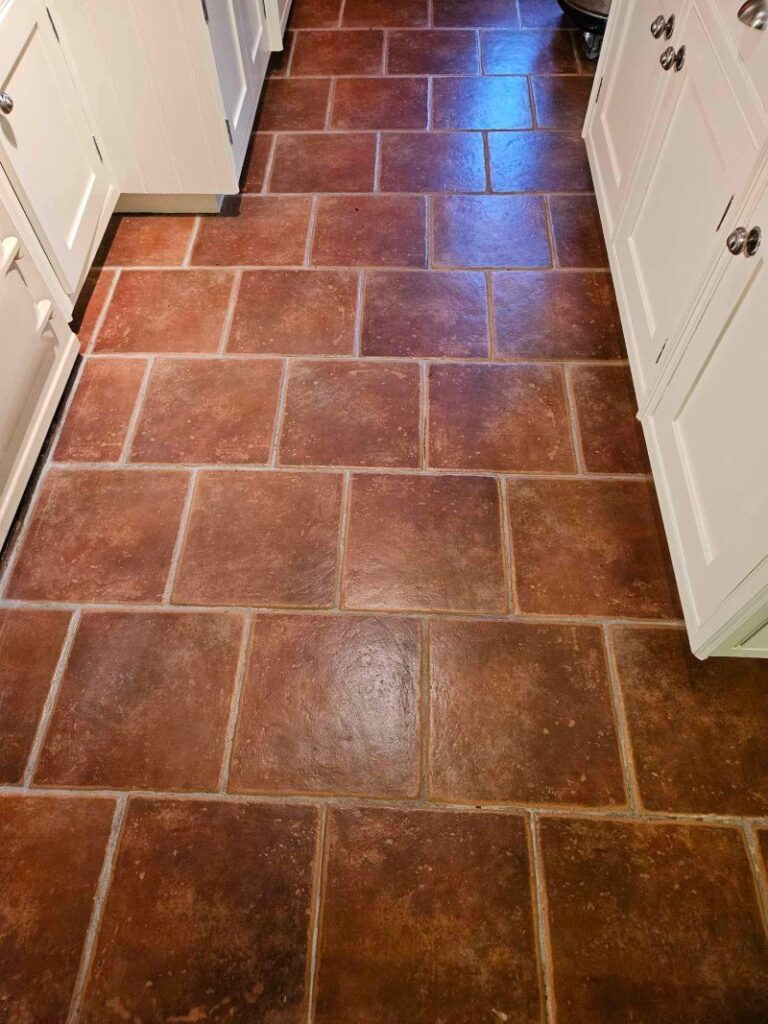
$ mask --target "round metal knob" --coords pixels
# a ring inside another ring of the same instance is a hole
[[[738,12],[738,17],[740,21],[746,25],[757,30],[764,31],[768,25],[768,5],[765,0],[747,0],[740,8]]]
[[[684,64],[686,55],[686,48],[683,44],[678,50],[675,56],[674,62],[674,68],[675,72],[679,72],[682,68]]]
[[[760,247],[762,234],[761,228],[756,226],[751,229],[748,234],[745,247],[747,256],[749,257],[754,255]]]
[[[727,237],[726,244],[729,252],[733,255],[739,255],[745,250],[748,239],[748,233],[746,228],[739,226],[732,231]]]
[[[674,47],[668,46],[662,53],[659,58],[661,66],[665,71],[670,70],[675,62],[676,54]]]
[[[14,103],[12,97],[7,93],[3,91],[0,91],[0,111],[4,114],[10,114],[14,107]]]
[[[671,38],[674,29],[675,21],[675,15],[673,14],[666,20],[663,15],[657,16],[651,24],[650,31],[654,38],[658,39],[664,36],[668,39]]]

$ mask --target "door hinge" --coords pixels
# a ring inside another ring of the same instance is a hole
[[[657,366],[660,361],[665,350],[669,339],[666,339],[659,352],[656,358],[655,363]]]
[[[201,0],[201,2],[204,18],[207,24],[209,22],[209,14],[206,0]]]
[[[595,99],[595,104],[598,102],[602,88],[604,77],[602,75],[599,83]]]
[[[233,144],[233,136],[231,126],[229,119],[225,119],[225,123],[230,144],[234,145]]]
[[[721,217],[719,221],[716,230],[716,234],[720,229],[727,216],[736,195],[732,195],[729,200]]]
[[[50,9],[46,6],[46,11],[53,31],[56,38],[57,42],[60,42],[60,39],[58,31],[52,15]]]
[[[95,136],[92,136],[93,142],[100,160],[104,164],[103,156],[96,138]]]

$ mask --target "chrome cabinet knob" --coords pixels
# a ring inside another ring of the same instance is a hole
[[[673,68],[676,72],[681,70],[684,64],[686,55],[686,50],[685,46],[681,46],[676,52],[673,46],[669,46],[664,50],[660,56],[660,63],[663,69],[667,71]]]
[[[666,20],[663,15],[657,16],[651,24],[650,31],[654,38],[658,39],[664,36],[668,39],[671,38],[674,29],[675,21],[675,15],[673,14]]]
[[[6,92],[0,90],[0,111],[4,114],[10,114],[14,107],[14,103],[12,97]]]
[[[746,25],[757,30],[764,31],[768,24],[768,3],[764,0],[746,0],[739,9],[738,14],[739,20]]]
[[[726,244],[729,252],[733,255],[739,255],[745,250],[748,238],[748,233],[746,228],[739,226],[732,231],[727,237]]]
[[[761,228],[756,226],[748,232],[745,249],[747,257],[753,256],[757,252],[760,247],[762,234]]]

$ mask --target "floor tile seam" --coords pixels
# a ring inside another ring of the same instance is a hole
[[[285,73],[284,77],[287,78],[291,76],[292,71],[293,59],[295,52],[295,44],[298,30],[291,30],[289,41],[289,50],[285,67]]]
[[[419,422],[418,426],[419,442],[419,470],[424,471],[429,467],[430,436],[430,370],[428,360],[418,360],[419,374]]]
[[[641,812],[645,810],[643,803],[635,759],[631,733],[611,629],[608,624],[602,624],[603,648],[606,666],[614,723],[626,797],[633,811]]]
[[[444,198],[521,197],[531,196],[544,198],[553,195],[571,198],[593,197],[593,193],[579,189],[513,190],[504,190],[489,188],[484,190],[452,189],[415,189],[411,191],[392,190],[385,187],[372,188],[363,192],[331,191],[320,192],[310,189],[287,192],[272,192],[244,193],[245,198],[285,198],[315,196],[322,198],[362,198],[374,196],[397,198],[408,198],[414,196],[420,196]]]
[[[291,361],[287,358],[282,359],[277,401],[274,414],[270,442],[266,464],[270,469],[279,470],[285,468],[281,465],[279,460],[282,437],[284,427],[291,367]]]
[[[145,406],[155,361],[155,356],[148,356],[146,362],[139,388],[136,394],[133,407],[127,425],[120,454],[114,465],[123,466],[130,464],[132,451],[139,425]],[[59,466],[61,462],[52,459],[52,465]]]
[[[413,365],[423,361],[431,365],[510,367],[614,368],[629,368],[629,360],[617,358],[600,359],[548,357],[535,358],[527,356],[516,357],[461,355],[442,356],[438,355],[371,355],[353,351],[342,353],[325,353],[245,352],[227,350],[223,353],[213,352],[100,352],[84,357],[84,364],[103,362],[143,362],[153,356],[156,362],[235,362],[274,363],[284,359],[294,362],[335,364],[347,362],[359,362],[372,365],[384,364]],[[362,278],[365,272],[361,271],[358,276]],[[53,458],[53,462],[66,461]]]
[[[374,32],[409,32],[420,33],[432,31],[463,33],[478,31],[494,35],[526,33],[536,34],[567,33],[574,34],[574,28],[567,26],[483,25],[473,21],[461,24],[426,24],[422,25],[402,24],[376,24],[360,25],[338,24],[334,26],[300,26],[291,30],[295,38],[300,34],[319,34],[334,35],[338,33],[353,32],[363,34]]]
[[[97,343],[101,330],[108,315],[123,269],[120,265],[108,268],[104,267],[96,268],[97,270],[106,269],[113,271],[113,275],[110,281],[105,298],[96,320],[88,343],[86,349],[86,354],[91,354],[94,350]]]
[[[326,100],[326,105],[324,113],[323,129],[326,133],[332,130],[333,114],[335,104],[336,92],[336,76],[331,76],[329,80],[328,94]]]
[[[539,972],[539,983],[543,1020],[548,1024],[555,1024],[557,1019],[554,974],[554,961],[551,938],[548,902],[548,893],[537,817],[535,812],[528,812],[526,816],[526,833],[529,855],[529,876],[531,888],[534,938]]]
[[[382,138],[383,134],[380,130],[375,133],[376,140],[375,147],[374,167],[372,193],[377,194],[384,192],[381,185],[382,149]]]
[[[181,266],[188,267],[191,265],[192,256],[199,233],[202,222],[202,217],[198,214],[194,219],[190,235]]]
[[[320,272],[332,270],[337,271],[356,271],[363,270],[387,273],[402,272],[424,273],[428,271],[443,273],[465,272],[518,273],[586,273],[611,274],[608,267],[583,266],[565,267],[546,265],[507,265],[499,266],[484,264],[433,264],[426,266],[349,263],[307,265],[303,263],[287,264],[234,264],[202,265],[190,268],[145,265],[126,268],[125,272],[146,272],[157,273],[169,270],[179,273],[199,271],[234,272],[239,270],[245,273],[256,271],[303,271]],[[486,193],[465,194],[471,197],[482,196]],[[359,197],[376,195],[372,193],[363,193]],[[410,198],[420,193],[407,193]],[[552,193],[541,195],[546,200]],[[426,198],[430,198],[430,194],[421,193]],[[325,197],[340,195],[331,193]],[[88,354],[102,354],[100,351]]]
[[[312,259],[318,215],[318,210],[320,199],[320,193],[310,193],[310,210],[305,241],[303,266],[308,269],[312,264]]]
[[[590,475],[586,464],[581,427],[579,419],[578,409],[569,366],[565,364],[562,369],[563,385],[563,392],[571,440],[577,473],[582,476]]]
[[[505,480],[500,477],[498,481],[500,505],[500,525],[505,584],[509,614],[516,615],[522,614],[517,583],[517,571],[512,532],[508,490]]]
[[[339,513],[339,521],[336,550],[336,562],[334,576],[334,607],[337,611],[342,609],[344,602],[344,571],[349,539],[349,534],[351,515],[352,489],[352,473],[345,472],[343,477]]]
[[[326,801],[318,806],[319,822],[315,856],[316,864],[308,939],[309,951],[307,977],[307,1011],[306,1020],[307,1024],[314,1024],[317,1000],[321,950],[322,928],[324,912],[329,854],[329,807]]]
[[[501,359],[498,354],[498,338],[496,304],[496,298],[494,286],[493,275],[491,271],[483,271],[485,282],[486,341],[486,354],[485,361],[489,365],[505,365],[508,361]],[[436,361],[433,356],[433,361],[439,364],[444,360]]]
[[[752,875],[760,918],[767,938],[768,938],[768,863],[763,856],[757,834],[756,826],[745,821],[743,825],[743,837]]]
[[[388,77],[389,40],[389,32],[387,28],[383,28],[383,39],[382,56],[381,73],[382,77]]]
[[[248,612],[242,618],[242,630],[230,704],[225,731],[221,765],[218,780],[218,791],[225,794],[229,787],[237,726],[239,719],[253,635],[253,624],[255,616],[253,612]]]
[[[423,801],[429,801],[431,766],[430,768],[431,753],[432,718],[431,646],[430,619],[423,615],[418,621],[420,645],[419,700],[419,779],[418,798]]]
[[[189,528],[199,472],[196,468],[192,467],[187,484],[187,489],[179,520],[162,599],[161,605],[168,607],[173,606],[173,594],[181,563],[185,544]]]
[[[423,128],[396,127],[314,128],[268,128],[254,132],[251,137],[263,136],[312,138],[316,137],[335,138],[351,135],[415,136],[472,135],[482,134],[511,136],[550,135],[554,137],[569,134],[581,138],[581,125],[570,127],[556,127],[550,126],[511,128],[443,127]],[[417,77],[434,79],[448,76],[431,73]],[[237,194],[243,196],[259,196],[261,192],[248,192],[243,190]],[[107,264],[94,265],[94,270],[103,267],[114,268],[119,265]],[[185,267],[184,262],[176,264],[165,264],[169,267]],[[205,214],[206,218],[219,216]],[[589,190],[590,194],[594,194],[594,190]]]
[[[349,358],[354,361],[367,358],[362,354],[363,337],[365,294],[367,275],[365,269],[359,269],[357,273],[357,283],[355,313],[353,332],[353,350]],[[329,358],[343,360],[343,356],[340,354]],[[294,358],[301,358],[299,355]]]
[[[346,6],[346,0],[341,0],[338,19],[337,29],[342,29],[343,27],[345,10]]]
[[[260,190],[255,193],[251,193],[244,189],[239,194],[243,196],[272,194],[270,191],[272,174],[275,161],[278,143],[278,136],[283,133],[275,132],[271,132],[272,138],[271,138],[261,186]]]
[[[547,235],[551,261],[551,270],[556,271],[560,270],[559,261],[559,256],[557,248],[555,231],[550,202],[550,194],[545,194],[542,198],[544,212],[545,228]]]
[[[242,270],[236,270],[232,282],[230,294],[221,329],[220,337],[216,353],[217,356],[222,357],[226,355],[228,345],[234,321],[235,313],[238,304],[243,274]]]

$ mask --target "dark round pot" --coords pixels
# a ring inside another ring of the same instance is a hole
[[[600,34],[604,32],[611,0],[570,0],[558,0],[559,5],[576,26],[585,32]]]

